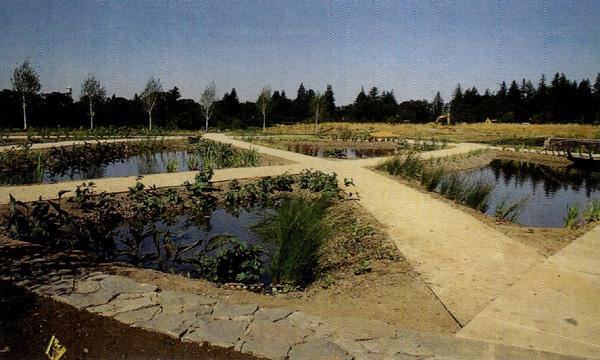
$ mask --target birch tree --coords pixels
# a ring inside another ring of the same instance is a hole
[[[163,90],[162,85],[160,79],[156,80],[152,76],[148,81],[144,90],[140,96],[144,109],[148,112],[149,116],[149,130],[152,130],[152,111],[156,104]]]
[[[20,67],[17,67],[14,71],[13,77],[11,77],[11,82],[13,87],[13,91],[17,92],[21,96],[23,112],[23,119],[24,129],[27,129],[27,121],[26,110],[27,104],[32,96],[38,93],[41,89],[41,85],[39,79],[39,77],[34,69],[30,65],[27,58]]]
[[[326,106],[326,99],[324,95],[323,95],[319,92],[318,92],[312,97],[311,102],[311,106],[313,113],[315,117],[315,133],[318,134],[318,125],[319,119],[323,112]]]
[[[256,105],[263,116],[263,132],[267,131],[266,130],[266,115],[270,110],[271,105],[272,101],[271,88],[268,86],[264,86],[256,102]]]
[[[94,75],[90,74],[84,81],[81,88],[81,101],[88,101],[88,114],[90,117],[90,129],[94,129],[94,118],[97,106],[103,102],[106,96],[106,89],[100,85],[99,81]]]
[[[202,94],[200,98],[200,104],[202,107],[206,121],[205,131],[208,131],[209,121],[213,111],[216,100],[216,86],[214,82],[211,82],[206,88]]]

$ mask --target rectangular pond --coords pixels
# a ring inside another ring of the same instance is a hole
[[[511,160],[492,160],[488,166],[464,173],[469,179],[488,178],[496,185],[492,193],[490,205],[486,213],[493,216],[500,202],[506,199],[508,205],[523,199],[528,199],[520,214],[515,219],[516,223],[527,226],[555,228],[563,227],[568,207],[575,205],[583,209],[594,200],[600,200],[600,173],[593,171],[585,171],[571,167],[552,167],[528,162]]]

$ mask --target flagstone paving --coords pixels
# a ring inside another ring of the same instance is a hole
[[[117,279],[96,274],[76,280],[84,290],[69,291],[69,275],[54,276],[43,286],[34,286],[36,291],[89,310],[113,316],[122,321],[189,340],[204,341],[271,358],[323,358],[323,353],[335,358],[490,358],[563,358],[545,351],[600,359],[600,337],[598,333],[600,306],[600,274],[595,269],[599,268],[600,226],[546,260],[531,248],[478,221],[473,217],[367,168],[376,164],[378,159],[352,160],[329,160],[258,146],[235,140],[220,134],[206,134],[207,138],[245,148],[256,147],[259,152],[293,161],[294,164],[261,168],[216,170],[214,181],[298,172],[305,168],[337,173],[339,179],[352,178],[355,186],[347,190],[358,193],[361,205],[383,224],[397,247],[423,277],[437,297],[464,328],[457,337],[418,333],[394,328],[385,323],[356,319],[323,319],[300,313],[281,315],[286,311],[249,307],[243,309],[217,302],[186,310],[158,300],[179,295],[163,295],[158,291],[131,284],[132,291],[116,293],[111,284]],[[74,183],[0,188],[0,202],[6,203],[10,192],[21,201],[55,197],[58,190],[74,188]],[[193,173],[147,175],[143,182],[149,186],[175,186],[193,178]],[[100,191],[126,191],[135,178],[95,180]],[[424,157],[458,154],[483,148],[475,144],[458,144],[452,148],[423,154]],[[164,311],[176,311],[178,324],[165,327]],[[258,314],[268,325],[258,325]],[[18,281],[32,282],[29,278]]]

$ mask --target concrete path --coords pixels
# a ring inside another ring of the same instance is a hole
[[[573,242],[528,273],[477,316],[458,334],[459,337],[483,340],[529,348],[596,358],[600,358],[600,225]]]
[[[206,134],[206,138],[229,143],[244,148],[256,147],[259,152],[293,161],[295,164],[263,168],[230,169],[216,171],[215,180],[275,175],[285,172],[296,173],[305,168],[337,173],[339,179],[353,178],[355,187],[348,190],[360,194],[360,204],[381,222],[398,248],[424,278],[435,294],[462,326],[466,326],[458,336],[567,354],[600,358],[598,328],[600,309],[600,281],[597,271],[600,255],[597,242],[600,237],[598,229],[577,240],[547,260],[532,249],[486,225],[471,216],[387,177],[366,169],[381,161],[377,159],[353,160],[329,160],[258,146],[235,140],[220,134]],[[10,191],[20,200],[35,199],[40,195],[53,196],[59,188],[76,184],[58,184],[0,188],[0,201],[5,203]],[[145,176],[143,182],[147,185],[168,186],[179,185],[185,180],[192,181],[194,172]],[[124,191],[135,182],[133,178],[95,180],[101,191]],[[479,149],[481,145],[459,144],[452,148],[424,154],[423,157],[452,155]],[[552,276],[567,280],[550,282]],[[582,269],[573,267],[580,263],[585,264]]]

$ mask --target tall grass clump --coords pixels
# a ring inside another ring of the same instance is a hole
[[[578,221],[578,220],[582,214],[582,209],[578,204],[574,203],[573,204],[569,204],[567,207],[567,215],[563,217],[564,223],[564,227],[568,229],[572,227],[577,225]]]
[[[482,178],[478,178],[474,182],[470,182],[463,192],[462,201],[465,205],[471,207],[471,208],[481,212],[485,212],[489,207],[490,197],[495,185],[490,179]]]
[[[399,156],[395,156],[385,161],[377,166],[377,169],[385,171],[394,176],[402,176],[408,178],[413,178],[417,177],[423,169],[424,165],[420,158],[411,154],[404,157]]]
[[[308,283],[312,279],[319,252],[321,245],[329,233],[329,229],[324,219],[327,209],[330,204],[330,198],[325,196],[314,198],[300,196],[284,200],[277,210],[277,214],[269,220],[266,226],[266,233],[273,235],[275,248],[272,258],[271,271],[271,277],[275,283],[296,285]]]
[[[452,173],[445,176],[441,179],[440,184],[440,194],[450,199],[455,200],[462,200],[466,188],[465,181],[465,177],[461,174],[456,173]]]
[[[515,201],[511,203],[508,202],[509,195],[506,195],[499,200],[494,211],[496,216],[499,220],[513,222],[521,213],[529,201],[529,196]]]
[[[587,222],[591,222],[593,221],[600,220],[600,198],[595,198],[597,199],[592,200],[584,214],[584,217]]]
[[[437,166],[429,165],[424,167],[421,173],[421,185],[428,191],[434,191],[438,186],[443,178],[446,174],[447,170],[442,166]]]

